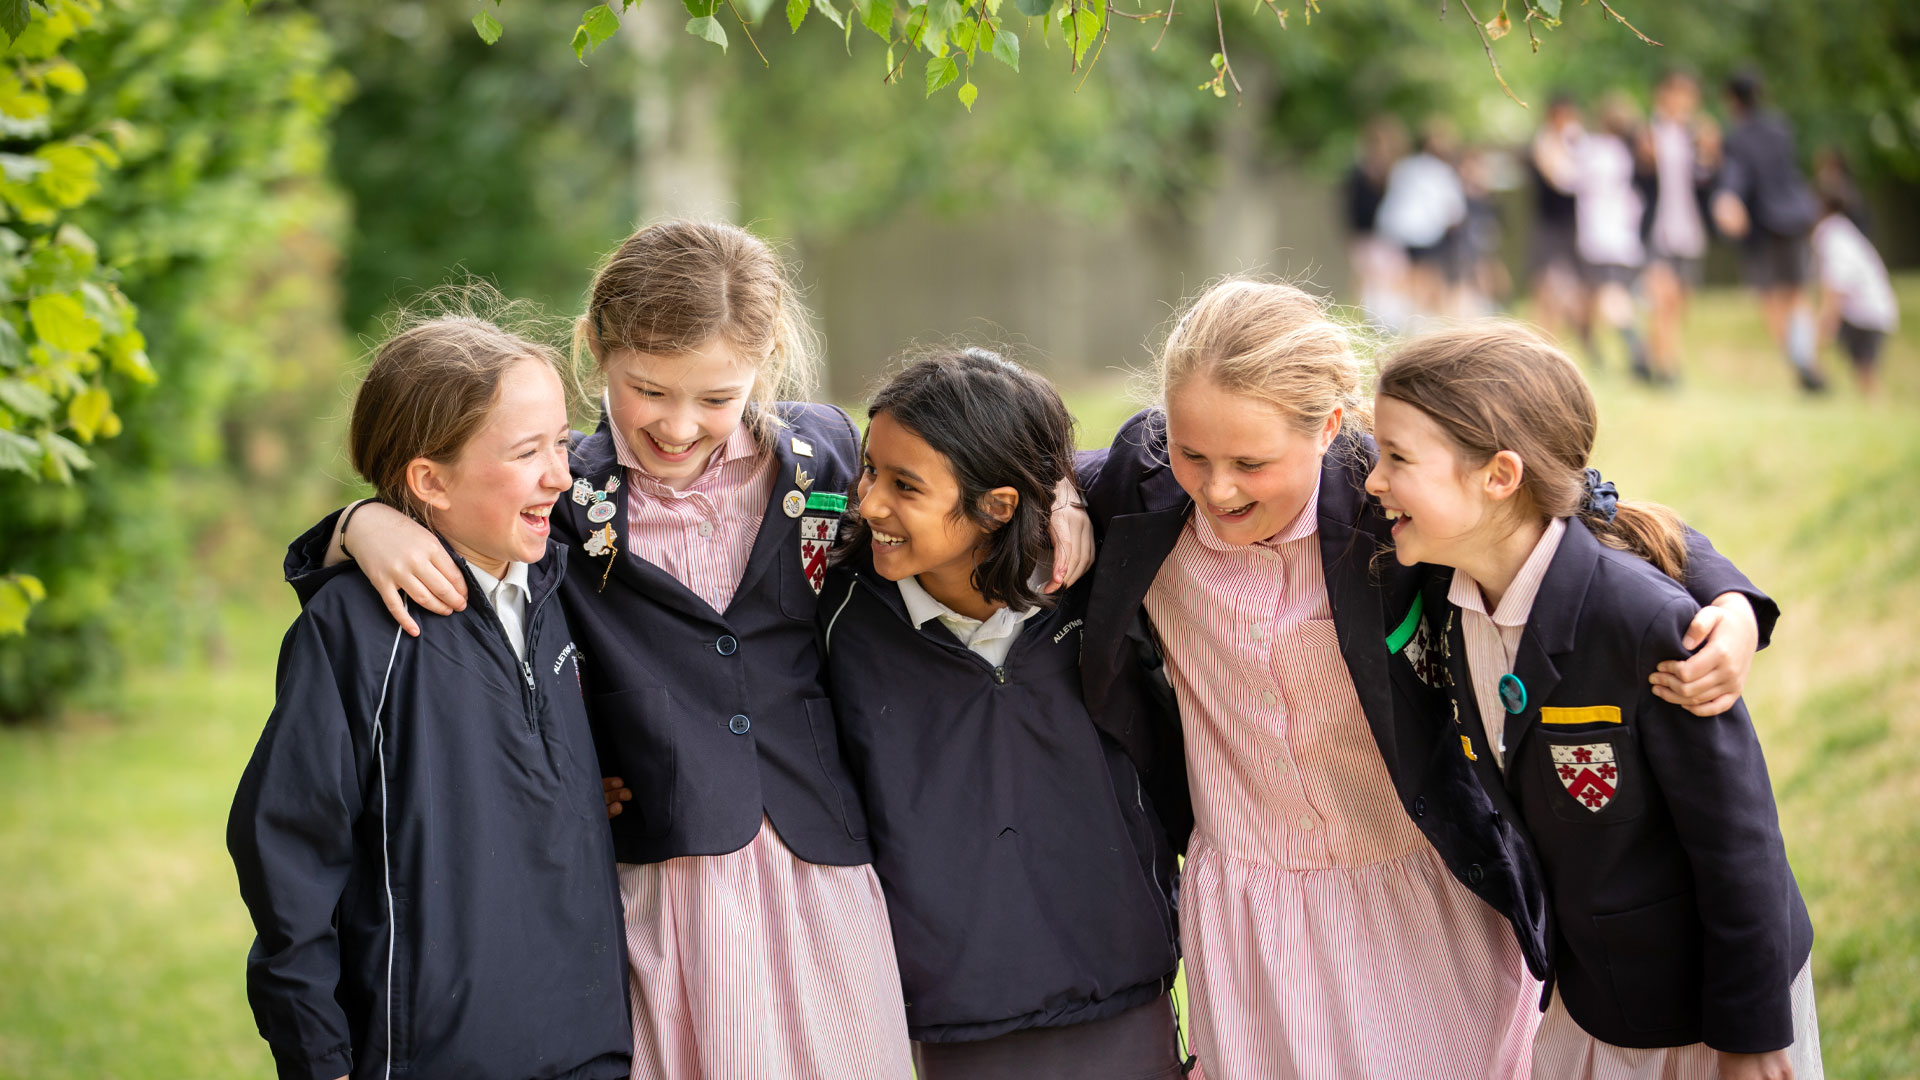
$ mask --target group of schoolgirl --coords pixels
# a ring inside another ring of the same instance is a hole
[[[995,1078],[1693,1076],[1819,1076],[1807,958],[1811,944],[1739,683],[1776,609],[1700,536],[1588,478],[1593,402],[1565,356],[1511,325],[1454,332],[1408,344],[1382,371],[1376,452],[1354,350],[1317,301],[1284,284],[1224,281],[1187,308],[1159,360],[1159,403],[1127,422],[1107,450],[1075,455],[1068,411],[1047,381],[985,349],[946,349],[901,367],[872,398],[864,438],[840,409],[779,399],[806,394],[806,317],[770,248],[730,226],[666,222],[635,233],[600,268],[575,340],[605,377],[599,429],[570,434],[555,356],[476,318],[428,319],[380,346],[356,404],[349,444],[378,498],[330,516],[291,546],[287,570],[306,605],[283,646],[276,707],[240,785],[228,837],[258,934],[248,965],[249,998],[282,1077]],[[1183,1048],[1170,990],[1184,954],[1192,1047]],[[1101,553],[1084,576],[1089,519]]]

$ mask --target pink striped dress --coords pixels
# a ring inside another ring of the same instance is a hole
[[[1487,611],[1482,587],[1468,572],[1456,570],[1447,599],[1461,611],[1462,637],[1475,697],[1497,765],[1505,771],[1503,731],[1506,712],[1499,699],[1498,681],[1511,670],[1537,594],[1566,530],[1565,518],[1551,521],[1492,612]],[[1662,1048],[1628,1048],[1605,1043],[1591,1036],[1570,1016],[1557,989],[1534,1040],[1532,1076],[1537,1080],[1719,1080],[1719,1054],[1704,1043]],[[1795,1038],[1788,1054],[1795,1080],[1821,1080],[1824,1076],[1809,960],[1790,985]]]
[[[1400,806],[1338,647],[1319,551],[1316,494],[1292,524],[1265,542],[1242,546],[1221,542],[1203,515],[1195,512],[1145,599],[1181,706],[1196,823],[1182,878],[1180,913],[1194,1048],[1212,1080],[1345,1078],[1489,1080],[1527,1075],[1538,991],[1503,920],[1457,882]]]
[[[618,869],[627,929],[634,1047],[631,1076],[637,1080],[823,1080],[910,1078],[910,1053],[901,988],[881,886],[871,866],[824,866],[794,857],[764,815],[760,831],[746,847],[726,855],[681,857],[654,864],[621,864]],[[629,553],[665,570],[718,611],[725,611],[742,576],[772,491],[773,464],[743,424],[689,486],[677,492],[645,473],[617,425],[610,430],[629,483]]]

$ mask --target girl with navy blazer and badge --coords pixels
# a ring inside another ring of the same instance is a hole
[[[1185,863],[1179,896],[1195,1052],[1212,1077],[1370,1076],[1519,1077],[1529,1073],[1538,984],[1549,968],[1540,874],[1513,813],[1452,793],[1461,752],[1438,702],[1398,694],[1387,639],[1435,571],[1391,561],[1391,523],[1363,487],[1376,453],[1365,431],[1364,369],[1321,302],[1286,284],[1230,279],[1211,288],[1182,313],[1158,364],[1160,406],[1136,415],[1080,473],[1101,546],[1089,600],[1081,669],[1089,713],[1130,757]],[[1737,686],[1777,610],[1700,535],[1687,531],[1687,591],[1709,611],[1684,632],[1709,644],[1688,661],[1648,662],[1634,680],[1706,712]]]
[[[1596,428],[1595,404],[1575,364],[1531,330],[1495,322],[1443,332],[1404,345],[1382,368],[1375,409],[1380,458],[1367,484],[1393,519],[1396,561],[1438,565],[1394,637],[1394,677],[1403,701],[1429,701],[1448,713],[1428,805],[1461,819],[1504,816],[1522,823],[1548,908],[1550,1003],[1535,1042],[1533,1076],[1558,1079],[1709,1077],[1807,1080],[1823,1075],[1809,966],[1812,929],[1786,856],[1761,747],[1743,703],[1701,719],[1652,694],[1641,673],[1657,662],[1686,655],[1685,635],[1698,603],[1677,584],[1700,569],[1676,518],[1662,506],[1622,502],[1587,464]]]
[[[819,616],[831,690],[886,895],[920,1080],[1173,1080],[1184,1073],[1171,992],[1178,958],[1171,894],[1173,858],[1130,760],[1090,719],[1080,691],[1079,660],[1089,583],[1051,595],[1041,592],[1056,488],[1073,467],[1072,420],[1048,381],[985,349],[934,351],[900,368],[871,400],[857,507],[823,593]]]

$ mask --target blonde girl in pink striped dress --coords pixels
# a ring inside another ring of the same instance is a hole
[[[1090,609],[1118,623],[1130,597],[1141,597],[1178,705],[1194,822],[1179,895],[1193,1046],[1212,1080],[1259,1078],[1515,1078],[1527,1076],[1540,992],[1504,919],[1462,885],[1409,817],[1375,736],[1373,714],[1387,713],[1381,595],[1367,569],[1376,548],[1362,486],[1371,458],[1363,365],[1318,301],[1289,286],[1236,279],[1214,286],[1186,311],[1165,348],[1158,372],[1162,409],[1143,413],[1123,428],[1087,492],[1104,545]],[[1717,687],[1741,652],[1741,598],[1710,657],[1679,675]],[[1100,657],[1099,627],[1088,626],[1089,708],[1121,707]],[[1357,686],[1354,672],[1376,663],[1380,678]]]

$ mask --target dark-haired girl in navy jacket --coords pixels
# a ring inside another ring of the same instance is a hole
[[[1375,432],[1381,454],[1367,485],[1392,518],[1397,561],[1454,568],[1421,594],[1428,633],[1420,643],[1438,693],[1450,697],[1459,759],[1469,763],[1493,810],[1522,820],[1537,858],[1550,912],[1552,1002],[1535,1040],[1533,1076],[1542,1080],[1651,1080],[1675,1077],[1809,1080],[1822,1074],[1808,961],[1812,927],[1788,865],[1760,744],[1742,703],[1708,719],[1690,716],[1652,694],[1643,672],[1686,653],[1681,642],[1698,606],[1676,582],[1686,572],[1687,538],[1677,518],[1661,506],[1620,502],[1586,465],[1597,426],[1593,399],[1573,361],[1527,329],[1498,321],[1447,331],[1409,343],[1383,367],[1379,382]],[[1462,785],[1434,790],[1435,799],[1481,801]]]
[[[825,585],[819,617],[841,735],[861,793],[887,904],[921,1080],[1163,1078],[1182,1073],[1176,1022],[1169,996],[1178,957],[1170,894],[1172,858],[1128,757],[1090,720],[1081,696],[1078,662],[1088,583],[1051,598],[1040,591],[1055,487],[1072,470],[1072,422],[1058,394],[1044,379],[984,349],[932,354],[899,370],[871,402],[856,515]]]
[[[481,601],[446,617],[421,616],[418,639],[400,633],[367,578],[349,568],[319,585],[282,644],[275,707],[240,783],[228,826],[228,843],[257,933],[247,964],[248,998],[282,1080],[415,1077],[610,1080],[628,1075],[630,1046],[621,915],[600,781],[568,621],[554,597],[568,553],[549,544],[549,515],[567,487],[567,408],[552,352],[477,319],[447,316],[414,326],[381,346],[357,397],[349,436],[354,465],[388,503],[429,524]]]

